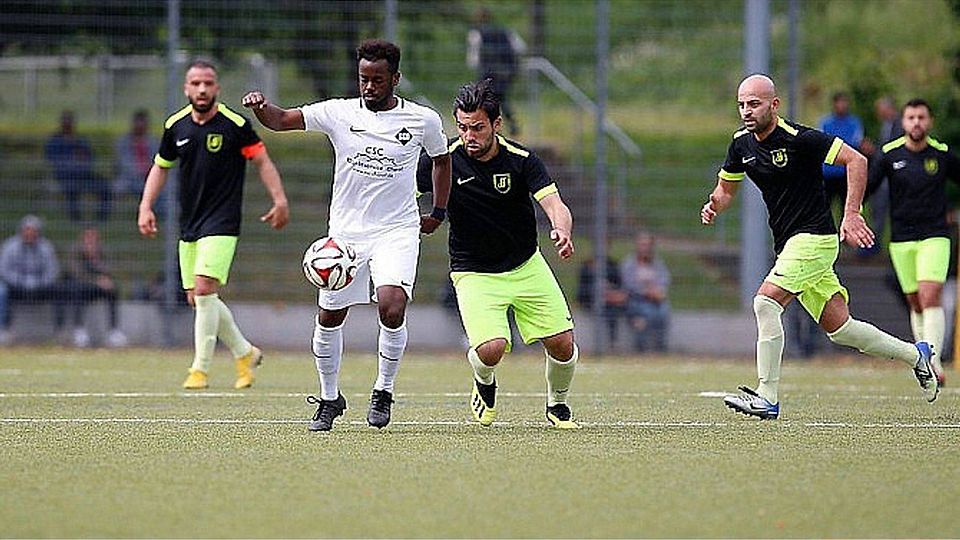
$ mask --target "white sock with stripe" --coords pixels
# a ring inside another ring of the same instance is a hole
[[[408,340],[408,332],[405,321],[398,328],[392,329],[385,327],[381,322],[378,340],[378,376],[373,389],[388,391],[392,393],[394,389],[394,382],[398,372],[400,363]]]
[[[338,379],[343,349],[343,338],[342,331],[343,325],[333,328],[325,328],[316,321],[312,341],[312,350],[315,360],[320,389],[320,398],[329,401],[335,400],[339,394]]]
[[[474,372],[474,376],[480,383],[488,385],[494,383],[495,379],[494,375],[496,366],[489,366],[483,363],[478,354],[474,348],[470,348],[467,352],[467,358]]]
[[[758,330],[758,335],[756,349],[756,359],[759,384],[757,388],[757,393],[772,404],[778,404],[778,392],[784,344],[784,333],[781,316],[784,310],[782,306],[775,300],[763,295],[756,295],[753,304]]]
[[[934,366],[938,371],[942,372],[942,366],[940,360],[943,353],[942,349],[943,345],[946,324],[944,310],[941,306],[925,308],[922,313],[923,319],[923,340],[928,342],[932,346],[934,354],[933,359]]]

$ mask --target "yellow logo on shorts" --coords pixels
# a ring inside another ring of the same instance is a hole
[[[511,178],[510,173],[505,173],[501,174],[493,174],[493,183],[495,190],[505,195],[510,190],[511,184]]]
[[[927,174],[932,176],[937,174],[939,167],[939,161],[935,158],[926,158],[924,161],[924,169]]]
[[[206,146],[209,152],[214,153],[218,152],[222,148],[223,140],[223,135],[216,133],[208,133],[206,140]]]
[[[771,156],[772,162],[776,167],[782,168],[786,166],[788,160],[788,156],[787,151],[784,147],[780,149],[775,149],[771,151]]]

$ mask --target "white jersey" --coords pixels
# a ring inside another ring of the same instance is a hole
[[[419,226],[419,212],[416,200],[416,171],[421,147],[433,158],[447,153],[447,140],[442,130],[441,118],[436,111],[397,96],[398,103],[393,109],[376,112],[366,109],[361,98],[327,100],[301,107],[306,130],[323,132],[329,136],[335,151],[335,170],[329,218],[329,236],[360,239],[398,228]]]

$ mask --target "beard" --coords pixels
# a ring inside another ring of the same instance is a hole
[[[925,132],[910,131],[907,135],[913,142],[920,142],[926,139],[927,133]]]
[[[206,105],[198,105],[193,99],[189,99],[191,105],[194,110],[200,113],[205,113],[209,112],[216,103],[216,96],[212,96]]]

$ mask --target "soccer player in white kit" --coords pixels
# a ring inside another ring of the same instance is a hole
[[[407,342],[405,307],[413,292],[419,251],[419,233],[430,234],[444,221],[451,180],[451,163],[439,113],[393,94],[400,79],[398,46],[382,40],[366,40],[357,48],[360,98],[331,99],[287,110],[270,103],[259,91],[248,92],[240,102],[251,109],[263,125],[274,131],[304,130],[324,132],[330,139],[335,149],[335,171],[327,234],[352,246],[357,251],[359,267],[353,282],[340,291],[320,291],[312,347],[320,384],[320,399],[309,396],[307,401],[319,405],[308,430],[329,432],[335,419],[343,414],[347,404],[337,385],[343,348],[342,326],[350,306],[370,302],[369,283],[373,283],[379,313],[378,374],[371,397],[367,422],[378,429],[389,424],[395,377]],[[416,170],[421,147],[433,160],[434,208],[430,215],[420,216],[416,202]]]

